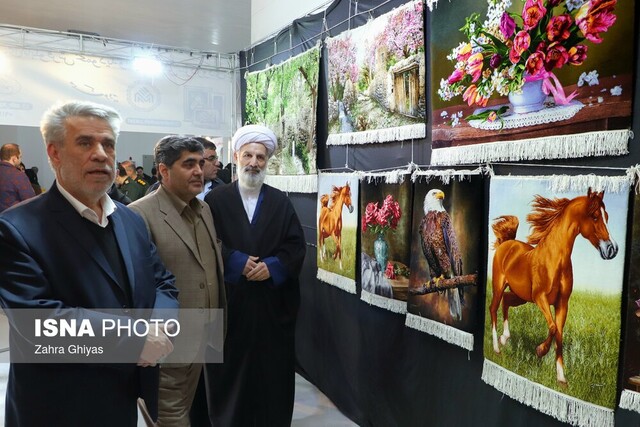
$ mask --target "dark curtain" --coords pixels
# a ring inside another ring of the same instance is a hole
[[[357,295],[350,294],[316,280],[316,194],[289,194],[304,227],[308,248],[301,280],[301,309],[298,317],[296,350],[299,372],[326,394],[342,412],[361,426],[538,426],[565,425],[556,420],[507,397],[482,381],[482,327],[484,319],[484,290],[482,286],[475,333],[475,351],[470,352],[404,326],[405,317],[362,303]],[[337,0],[323,12],[297,19],[273,38],[240,53],[241,65],[245,71],[258,71],[303,52],[325,38],[364,24],[370,17],[375,18],[406,2],[406,0],[366,1]],[[320,75],[317,126],[318,170],[346,167],[363,171],[394,167],[402,168],[411,162],[422,165],[429,164],[431,153],[429,132],[424,140],[356,146],[327,146],[326,58],[322,57]],[[621,174],[606,169],[610,167],[624,168],[640,163],[640,149],[637,138],[629,143],[629,154],[624,156],[528,162],[539,165],[540,169],[510,164],[493,165],[497,174]],[[615,414],[616,426],[640,426],[640,415],[618,408]],[[633,132],[640,136],[640,116],[636,106],[633,119]],[[485,184],[485,204],[482,208],[486,225],[488,209],[488,180]],[[599,170],[566,169],[567,165],[603,168]],[[636,79],[633,105],[638,105],[640,90]],[[638,36],[635,37],[636,75],[638,75]],[[486,226],[481,245],[487,247]],[[636,7],[636,24],[640,8]],[[430,91],[427,87],[427,106]]]

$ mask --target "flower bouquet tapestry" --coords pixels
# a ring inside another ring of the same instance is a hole
[[[613,425],[613,410],[615,406],[621,322],[620,304],[622,293],[629,187],[629,178],[585,175],[540,177],[513,176],[492,178],[490,188],[489,227],[484,352],[485,359],[482,380],[515,399],[555,418],[571,424],[598,427]]]
[[[361,299],[370,304],[398,313],[406,314],[406,309],[410,270],[411,202],[412,187],[409,176],[400,183],[389,183],[383,178],[364,177],[360,187],[361,195]]]
[[[410,2],[372,20],[360,27],[346,31],[335,37],[326,39],[328,63],[328,145],[374,143],[425,137],[425,71],[423,2],[419,0]]]
[[[624,342],[622,385],[623,389],[619,407],[640,413],[640,195],[636,194],[634,201],[632,235],[632,244],[630,254],[628,294],[623,303],[626,307],[626,330]]]
[[[316,117],[320,48],[317,46],[301,54],[291,58],[285,62],[271,67],[265,70],[246,74],[245,124],[261,124],[270,128],[277,135],[278,145],[269,163],[267,182],[283,191],[302,192],[308,193],[317,191],[316,162]]]
[[[431,14],[432,80],[432,164],[441,165],[507,160],[544,159],[627,154],[630,135],[634,57],[634,1],[609,0],[458,0],[440,2]]]
[[[484,226],[483,210],[484,200],[483,181],[479,171],[448,171],[448,175],[438,176],[436,171],[415,172],[413,218],[411,245],[411,266],[406,325],[438,337],[471,351],[474,343],[472,331],[478,326],[477,318],[478,274],[484,249],[481,243]]]
[[[317,231],[318,235],[317,252],[318,279],[354,294],[356,293],[357,242],[358,222],[358,191],[359,179],[353,174],[344,174],[318,173]]]

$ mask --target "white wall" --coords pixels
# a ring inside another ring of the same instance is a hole
[[[318,8],[330,2],[330,0],[252,0],[251,5],[251,43],[253,44],[265,38],[275,32],[287,26],[294,20],[304,16]]]

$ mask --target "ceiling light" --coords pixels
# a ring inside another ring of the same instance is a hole
[[[156,59],[151,57],[136,57],[133,61],[133,69],[138,72],[145,75],[150,76],[157,76],[161,74],[163,70],[162,63]]]

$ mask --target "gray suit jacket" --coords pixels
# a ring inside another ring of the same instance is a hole
[[[202,218],[211,238],[216,256],[217,272],[217,292],[218,306],[215,306],[215,296],[214,291],[216,283],[207,283],[205,271],[196,243],[172,201],[166,189],[160,185],[159,189],[127,206],[141,215],[144,220],[150,235],[157,248],[158,253],[166,266],[176,277],[176,286],[180,291],[178,299],[181,309],[218,308],[226,309],[226,295],[224,283],[223,264],[221,242],[217,237],[210,208],[206,203],[198,200],[202,207]],[[189,351],[195,354],[198,349],[198,340],[181,340],[175,345],[187,346]]]

